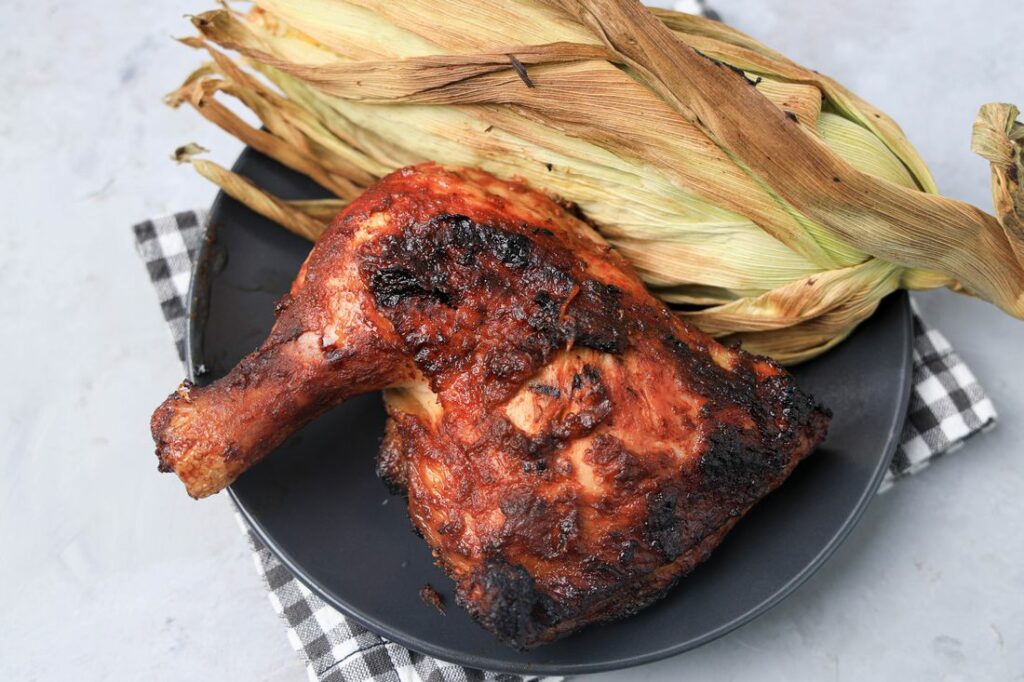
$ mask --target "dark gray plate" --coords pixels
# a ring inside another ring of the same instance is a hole
[[[898,440],[909,395],[911,371],[911,315],[907,297],[901,293],[885,300],[876,314],[833,352],[795,369],[800,382],[836,412],[826,443],[776,492],[751,511],[709,559],[662,600],[633,618],[593,627],[559,642],[523,654],[499,643],[455,605],[450,581],[433,565],[427,545],[412,532],[403,498],[390,496],[375,475],[374,462],[385,421],[380,395],[368,395],[349,401],[304,429],[231,486],[230,493],[263,541],[306,585],[330,604],[381,634],[412,649],[450,661],[489,670],[574,675],[651,662],[704,644],[751,620],[781,600],[819,568],[851,530],[874,495]],[[222,195],[212,208],[211,236],[199,257],[193,286],[187,347],[190,367],[206,366],[201,382],[220,376],[261,342],[273,323],[274,301],[286,291],[311,245]],[[321,188],[250,150],[241,155],[235,169],[286,199],[326,196]],[[440,590],[450,608],[444,617],[420,600],[418,592],[425,582]]]

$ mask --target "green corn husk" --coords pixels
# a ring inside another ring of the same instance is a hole
[[[608,240],[634,265],[653,292],[709,333],[790,364],[813,357],[844,339],[891,291],[945,286],[986,299],[1016,317],[1024,317],[1024,197],[1020,186],[1023,134],[1015,106],[985,105],[975,126],[974,149],[991,162],[996,216],[938,195],[928,169],[892,120],[827,77],[809,71],[725,25],[694,16],[644,8],[631,0],[258,0],[252,11],[215,10],[192,18],[199,36],[181,41],[211,56],[168,100],[173,105],[185,103],[250,146],[309,176],[337,195],[338,202],[284,202],[213,163],[190,159],[200,171],[234,197],[302,235],[315,239],[337,209],[379,177],[398,167],[427,160],[482,168],[499,176],[516,177],[578,204]],[[218,98],[233,97],[259,117],[262,129],[246,123]]]

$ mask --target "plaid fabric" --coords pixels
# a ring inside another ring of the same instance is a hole
[[[152,283],[156,289],[164,317],[170,327],[179,358],[184,359],[187,296],[191,277],[192,263],[201,244],[207,214],[205,210],[187,211],[140,223],[133,227],[137,249],[144,260]]]
[[[940,332],[927,326],[917,314],[915,309],[913,322],[914,338],[913,361],[913,387],[900,445],[895,454],[879,492],[885,492],[898,478],[918,472],[939,456],[959,449],[970,436],[993,427],[997,417],[996,410],[968,366],[960,359],[947,340]]]
[[[525,679],[516,675],[489,673],[444,662],[408,650],[378,636],[340,614],[305,587],[263,545],[239,515],[239,523],[251,543],[258,572],[265,578],[274,610],[287,622],[289,641],[305,660],[310,679],[316,682],[406,681],[439,682],[485,681],[518,682]],[[936,458],[961,446],[967,438],[995,424],[996,410],[978,382],[941,333],[929,327],[914,313],[913,388],[901,443],[879,492],[887,490],[898,478],[918,472]],[[137,249],[145,262],[173,336],[179,357],[183,359],[186,300],[191,262],[202,242],[206,211],[185,212],[145,222],[134,227]]]

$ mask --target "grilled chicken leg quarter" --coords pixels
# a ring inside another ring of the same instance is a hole
[[[204,389],[184,384],[156,410],[151,424],[162,471],[176,471],[194,498],[218,492],[308,421],[354,394],[383,389],[389,418],[377,468],[389,484],[407,494],[411,520],[456,585],[460,600],[483,626],[515,647],[533,647],[591,623],[632,614],[665,593],[677,579],[701,562],[751,506],[782,482],[824,436],[830,416],[774,362],[723,346],[682,322],[647,292],[629,266],[591,228],[554,200],[517,182],[506,182],[480,171],[426,164],[397,171],[379,182],[341,213],[316,245],[278,309],[278,318],[267,341],[224,377]]]

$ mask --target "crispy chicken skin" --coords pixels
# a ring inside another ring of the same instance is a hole
[[[354,394],[383,388],[389,419],[377,467],[392,488],[407,493],[410,517],[456,585],[460,601],[483,626],[514,647],[532,647],[596,622],[632,614],[659,597],[709,554],[750,507],[781,483],[825,436],[829,415],[774,362],[723,346],[682,322],[646,291],[629,266],[592,229],[563,206],[520,183],[501,181],[483,172],[426,164],[398,171],[380,181],[339,215],[317,244],[279,308],[279,317],[267,341],[226,376],[203,389],[184,385],[157,409],[151,423],[162,470],[175,471],[195,498],[217,492],[309,420]]]

